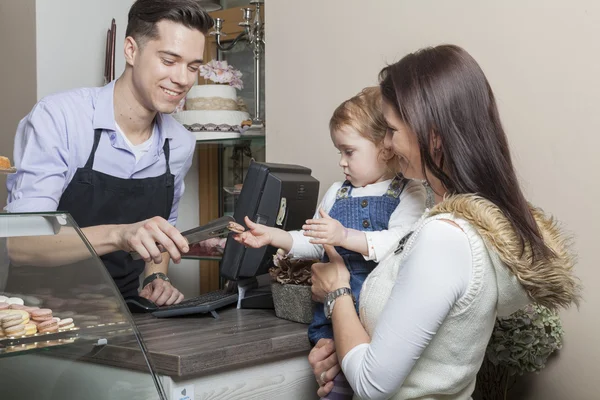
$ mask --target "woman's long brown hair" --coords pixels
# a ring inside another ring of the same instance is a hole
[[[461,47],[450,45],[422,49],[406,56],[399,61],[384,68],[380,73],[380,83],[383,99],[393,106],[403,122],[417,135],[422,162],[423,174],[427,177],[426,170],[438,178],[450,194],[475,193],[489,200],[502,210],[522,239],[522,249],[530,245],[534,259],[551,257],[552,252],[545,244],[525,198],[520,188],[511,159],[507,138],[503,129],[492,90],[483,72],[475,60]],[[434,160],[430,146],[434,132],[441,138],[441,161],[438,165]]]

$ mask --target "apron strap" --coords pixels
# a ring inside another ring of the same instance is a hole
[[[94,141],[92,149],[84,168],[89,169],[93,169],[93,165],[94,161],[95,153],[98,147],[98,146],[102,132],[102,129],[96,129],[95,132]]]
[[[169,162],[170,158],[170,154],[169,139],[165,139],[165,142],[163,146],[163,151],[165,156],[166,166],[166,173],[169,174],[170,174],[170,167]]]

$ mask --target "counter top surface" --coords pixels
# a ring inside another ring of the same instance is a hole
[[[249,365],[253,365],[308,353],[310,346],[307,336],[307,325],[297,323],[277,318],[273,310],[263,310],[237,309],[233,307],[218,311],[219,318],[215,319],[209,314],[199,314],[176,318],[157,318],[147,314],[135,314],[134,319],[152,359],[156,373],[163,375],[182,377],[199,376]],[[94,356],[94,361],[114,366],[147,371],[143,355],[137,343],[133,341],[110,344]]]

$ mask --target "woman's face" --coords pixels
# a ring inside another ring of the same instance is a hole
[[[402,122],[394,107],[385,99],[383,99],[382,110],[388,125],[388,129],[385,140],[385,145],[391,148],[395,154],[400,158],[399,163],[402,174],[407,178],[424,180],[425,178],[422,172],[422,163],[417,136],[407,125]]]

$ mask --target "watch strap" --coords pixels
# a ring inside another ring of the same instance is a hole
[[[142,284],[142,288],[146,287],[149,284],[156,279],[161,279],[167,282],[171,282],[167,275],[161,272],[155,272],[145,278]]]
[[[327,293],[325,300],[326,303],[324,308],[326,319],[330,319],[332,314],[335,301],[338,298],[345,295],[350,295],[354,303],[356,303],[355,298],[351,290],[351,288],[347,287],[343,287],[335,290],[335,291]]]

